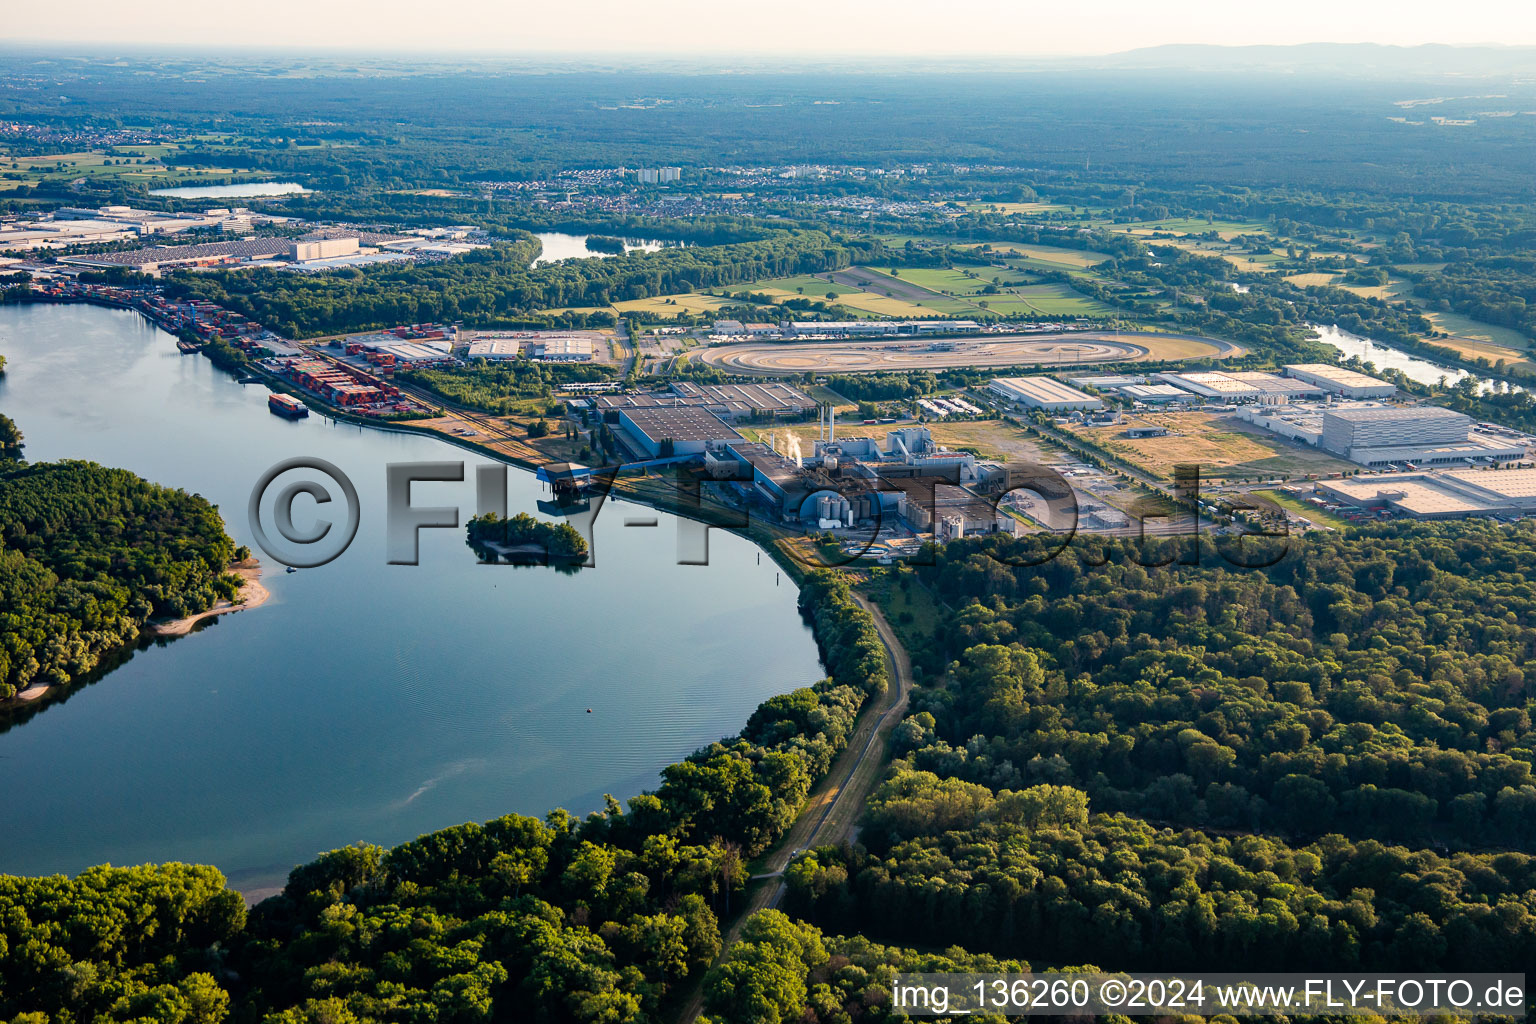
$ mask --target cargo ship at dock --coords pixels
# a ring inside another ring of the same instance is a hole
[[[309,416],[309,409],[304,403],[289,395],[275,393],[268,396],[269,411],[277,415],[291,419],[303,418]]]

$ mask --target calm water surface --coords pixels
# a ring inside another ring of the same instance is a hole
[[[295,182],[261,182],[203,186],[184,186],[153,190],[149,194],[185,198],[208,199],[261,197],[305,193],[309,190]]]
[[[587,235],[575,235],[564,233],[536,233],[543,246],[540,256],[533,262],[534,266],[572,258],[607,257],[616,254],[592,250],[587,245]],[[652,252],[676,243],[670,243],[649,239],[634,239],[625,237],[626,252]]]
[[[0,837],[0,873],[73,872],[92,864],[181,860],[214,863],[246,890],[270,885],[318,852],[361,839],[390,845],[437,827],[514,812],[540,814],[560,805],[580,814],[600,805],[604,791],[627,797],[657,784],[657,770],[705,743],[739,730],[756,703],[822,676],[811,635],[796,612],[794,587],[748,541],[712,530],[709,567],[677,566],[676,519],[645,509],[658,528],[625,528],[636,506],[610,501],[595,525],[596,566],[568,576],[546,569],[477,565],[459,530],[422,530],[419,567],[385,565],[382,507],[385,463],[406,460],[465,460],[467,482],[416,484],[414,503],[474,508],[474,466],[484,458],[429,438],[334,424],[316,416],[293,423],[268,414],[262,385],[242,386],[202,358],[180,356],[171,338],[134,314],[84,306],[0,307],[0,351],[9,361],[0,408],[22,426],[30,459],[88,458],[200,493],[219,505],[237,542],[251,543],[243,509],[258,474],[281,458],[308,454],[334,462],[354,479],[364,508],[358,537],[344,556],[322,568],[263,577],[274,597],[260,608],[222,617],[192,636],[145,648],[98,681],[0,734],[0,757],[9,785]],[[531,473],[510,469],[510,511],[532,511],[541,491]]]

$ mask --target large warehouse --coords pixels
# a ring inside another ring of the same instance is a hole
[[[1460,469],[1437,473],[1381,474],[1318,482],[1316,488],[1319,495],[1341,504],[1371,509],[1385,508],[1418,519],[1444,519],[1483,515],[1516,515],[1536,512],[1536,469],[1490,470]]]
[[[745,440],[742,436],[717,416],[701,408],[684,407],[618,409],[617,413],[620,423],[641,448],[653,457],[661,457],[663,441],[672,442],[671,454],[679,455],[703,453],[711,444]]]
[[[1319,385],[1260,371],[1196,371],[1192,372],[1167,372],[1154,375],[1154,380],[1169,384],[1205,398],[1220,401],[1251,401],[1273,396],[1288,400],[1322,396],[1325,392]]]
[[[1419,465],[1451,465],[1479,461],[1506,461],[1525,458],[1526,448],[1524,442],[1474,431],[1472,418],[1452,410],[1427,405],[1331,409],[1323,413],[1320,446],[1368,467],[1383,467],[1404,462]]]
[[[1085,410],[1091,411],[1104,409],[1103,401],[1089,394],[1049,377],[1023,377],[996,378],[990,383],[989,389],[1004,399],[1031,409],[1038,409],[1050,412],[1063,412]]]
[[[1353,399],[1390,398],[1398,391],[1394,385],[1341,366],[1319,363],[1287,364],[1283,370],[1290,377],[1316,385],[1331,393]]]

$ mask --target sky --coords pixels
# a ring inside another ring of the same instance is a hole
[[[1499,0],[1462,0],[1450,8],[1441,0],[1288,0],[1284,4],[1217,0],[636,0],[262,0],[256,3],[161,0],[146,4],[111,0],[71,0],[67,4],[1,0],[0,39],[12,42],[115,43],[139,46],[286,47],[518,53],[775,54],[1058,56],[1101,54],[1166,43],[1269,44],[1344,42],[1536,45],[1536,3]]]

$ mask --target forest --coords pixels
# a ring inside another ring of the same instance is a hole
[[[238,554],[216,509],[202,497],[149,483],[126,471],[79,461],[0,466],[0,699],[36,683],[66,683],[89,672],[106,653],[134,640],[149,618],[182,617],[237,595],[240,579],[225,570]],[[21,437],[11,421],[0,416],[0,441],[11,458],[19,456]]]
[[[1047,966],[1091,964],[1109,969],[1522,969],[1536,958],[1536,784],[1535,696],[1524,668],[1536,641],[1536,606],[1526,581],[1535,568],[1528,525],[1395,523],[1291,538],[1289,555],[1261,568],[1237,569],[1203,549],[1195,564],[1155,564],[1136,543],[1109,540],[1052,558],[1042,540],[995,535],[948,544],[929,565],[885,570],[885,587],[936,603],[939,619],[920,631],[907,628],[920,683],[894,741],[897,760],[867,806],[858,845],[809,851],[789,867],[787,911],[826,931],[927,948],[952,945]],[[820,1015],[804,982],[819,970],[813,963],[797,973],[796,1009]],[[734,1012],[725,1021],[768,1019]]]
[[[609,305],[613,302],[847,267],[850,252],[821,232],[781,233],[767,239],[727,245],[664,249],[654,253],[566,261],[529,268],[538,250],[536,239],[502,243],[437,264],[311,275],[258,271],[176,274],[167,280],[166,292],[179,299],[201,298],[238,311],[287,336],[297,338],[391,327],[404,323],[459,321],[478,327],[516,327],[538,310]]]

